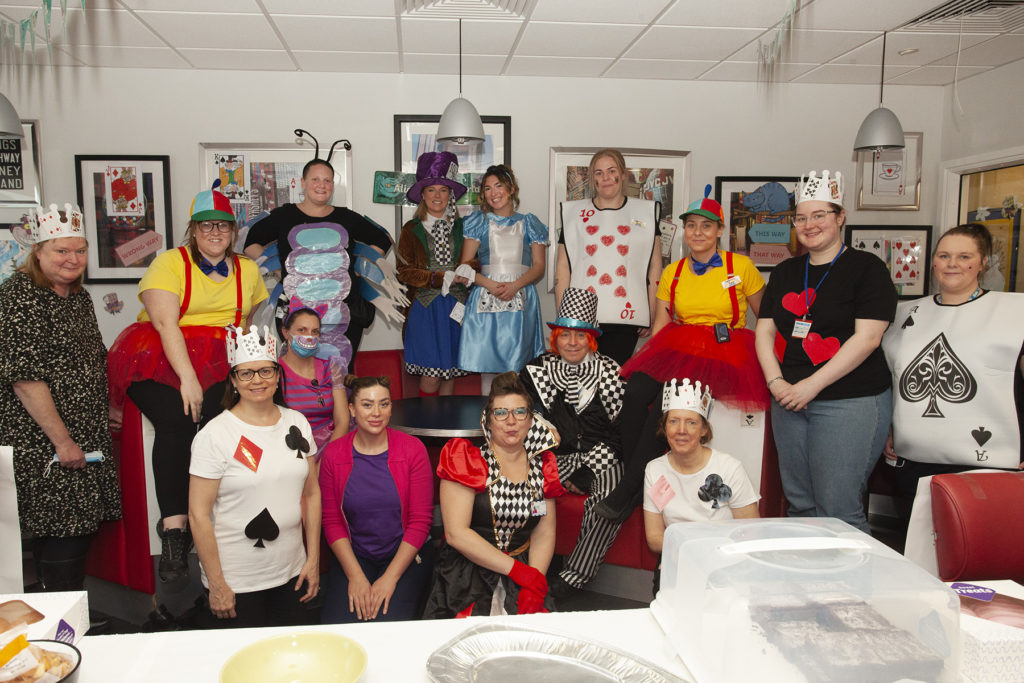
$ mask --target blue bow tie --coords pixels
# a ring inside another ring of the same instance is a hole
[[[200,269],[205,275],[209,275],[215,271],[223,277],[227,277],[229,274],[229,267],[225,258],[215,265],[211,264],[205,257],[202,257],[198,265]]]
[[[694,273],[699,276],[704,274],[707,270],[722,266],[723,262],[720,255],[717,251],[706,263],[697,260],[691,257],[692,264]]]

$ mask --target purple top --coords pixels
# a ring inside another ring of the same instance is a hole
[[[388,466],[388,451],[375,455],[362,454],[353,448],[353,467],[346,486],[342,509],[349,526],[350,538],[355,554],[365,558],[377,560],[391,557],[397,549],[403,538],[401,503],[395,483]]]
[[[314,358],[314,379],[308,379],[299,375],[283,361],[282,363],[284,384],[283,388],[286,406],[302,413],[310,423],[317,448],[317,453],[321,454],[334,429],[334,407],[332,378],[330,364],[326,359]]]

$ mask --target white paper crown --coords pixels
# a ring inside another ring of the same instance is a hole
[[[248,333],[243,333],[242,328],[230,327],[226,341],[226,347],[229,366],[234,367],[242,363],[254,361],[263,361],[278,362],[276,346],[276,339],[271,335],[267,326],[263,326],[261,332],[254,324]]]
[[[663,392],[662,411],[665,412],[676,409],[690,410],[701,414],[704,418],[708,419],[713,402],[710,388],[705,386],[703,392],[701,382],[697,381],[692,385],[687,377],[678,382],[675,378],[665,384]]]
[[[801,178],[801,182],[798,186],[796,204],[806,201],[822,201],[837,204],[843,207],[844,185],[841,173],[837,171],[834,178],[830,178],[830,170],[823,170],[820,179],[814,169],[807,173],[807,178]]]
[[[49,240],[64,237],[80,237],[85,238],[84,223],[84,217],[78,207],[66,202],[64,206],[65,218],[61,218],[57,204],[50,204],[48,213],[40,206],[35,209],[35,222],[30,226],[33,242],[38,243]]]

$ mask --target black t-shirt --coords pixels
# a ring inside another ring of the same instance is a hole
[[[832,337],[843,343],[853,335],[856,319],[893,321],[897,302],[897,294],[886,266],[879,258],[867,252],[846,248],[829,271],[829,264],[810,265],[807,279],[808,287],[813,289],[828,271],[827,276],[812,301],[808,318],[812,323],[810,334],[818,335],[827,342]],[[795,321],[805,305],[804,278],[808,255],[787,259],[772,271],[760,306],[760,318],[772,318],[786,346],[781,364],[783,377],[792,384],[810,376],[827,358],[814,365],[804,348],[803,340],[791,337]],[[891,387],[891,376],[880,347],[874,350],[859,366],[820,392],[816,398],[829,400],[876,395]],[[777,337],[776,354],[778,358],[781,342]]]

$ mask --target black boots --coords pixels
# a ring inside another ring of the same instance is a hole
[[[161,553],[158,565],[158,575],[161,583],[171,590],[181,590],[187,584],[189,575],[188,555],[193,545],[191,534],[187,528],[179,529],[164,529],[163,521],[159,520],[157,526],[157,533],[161,540]]]

